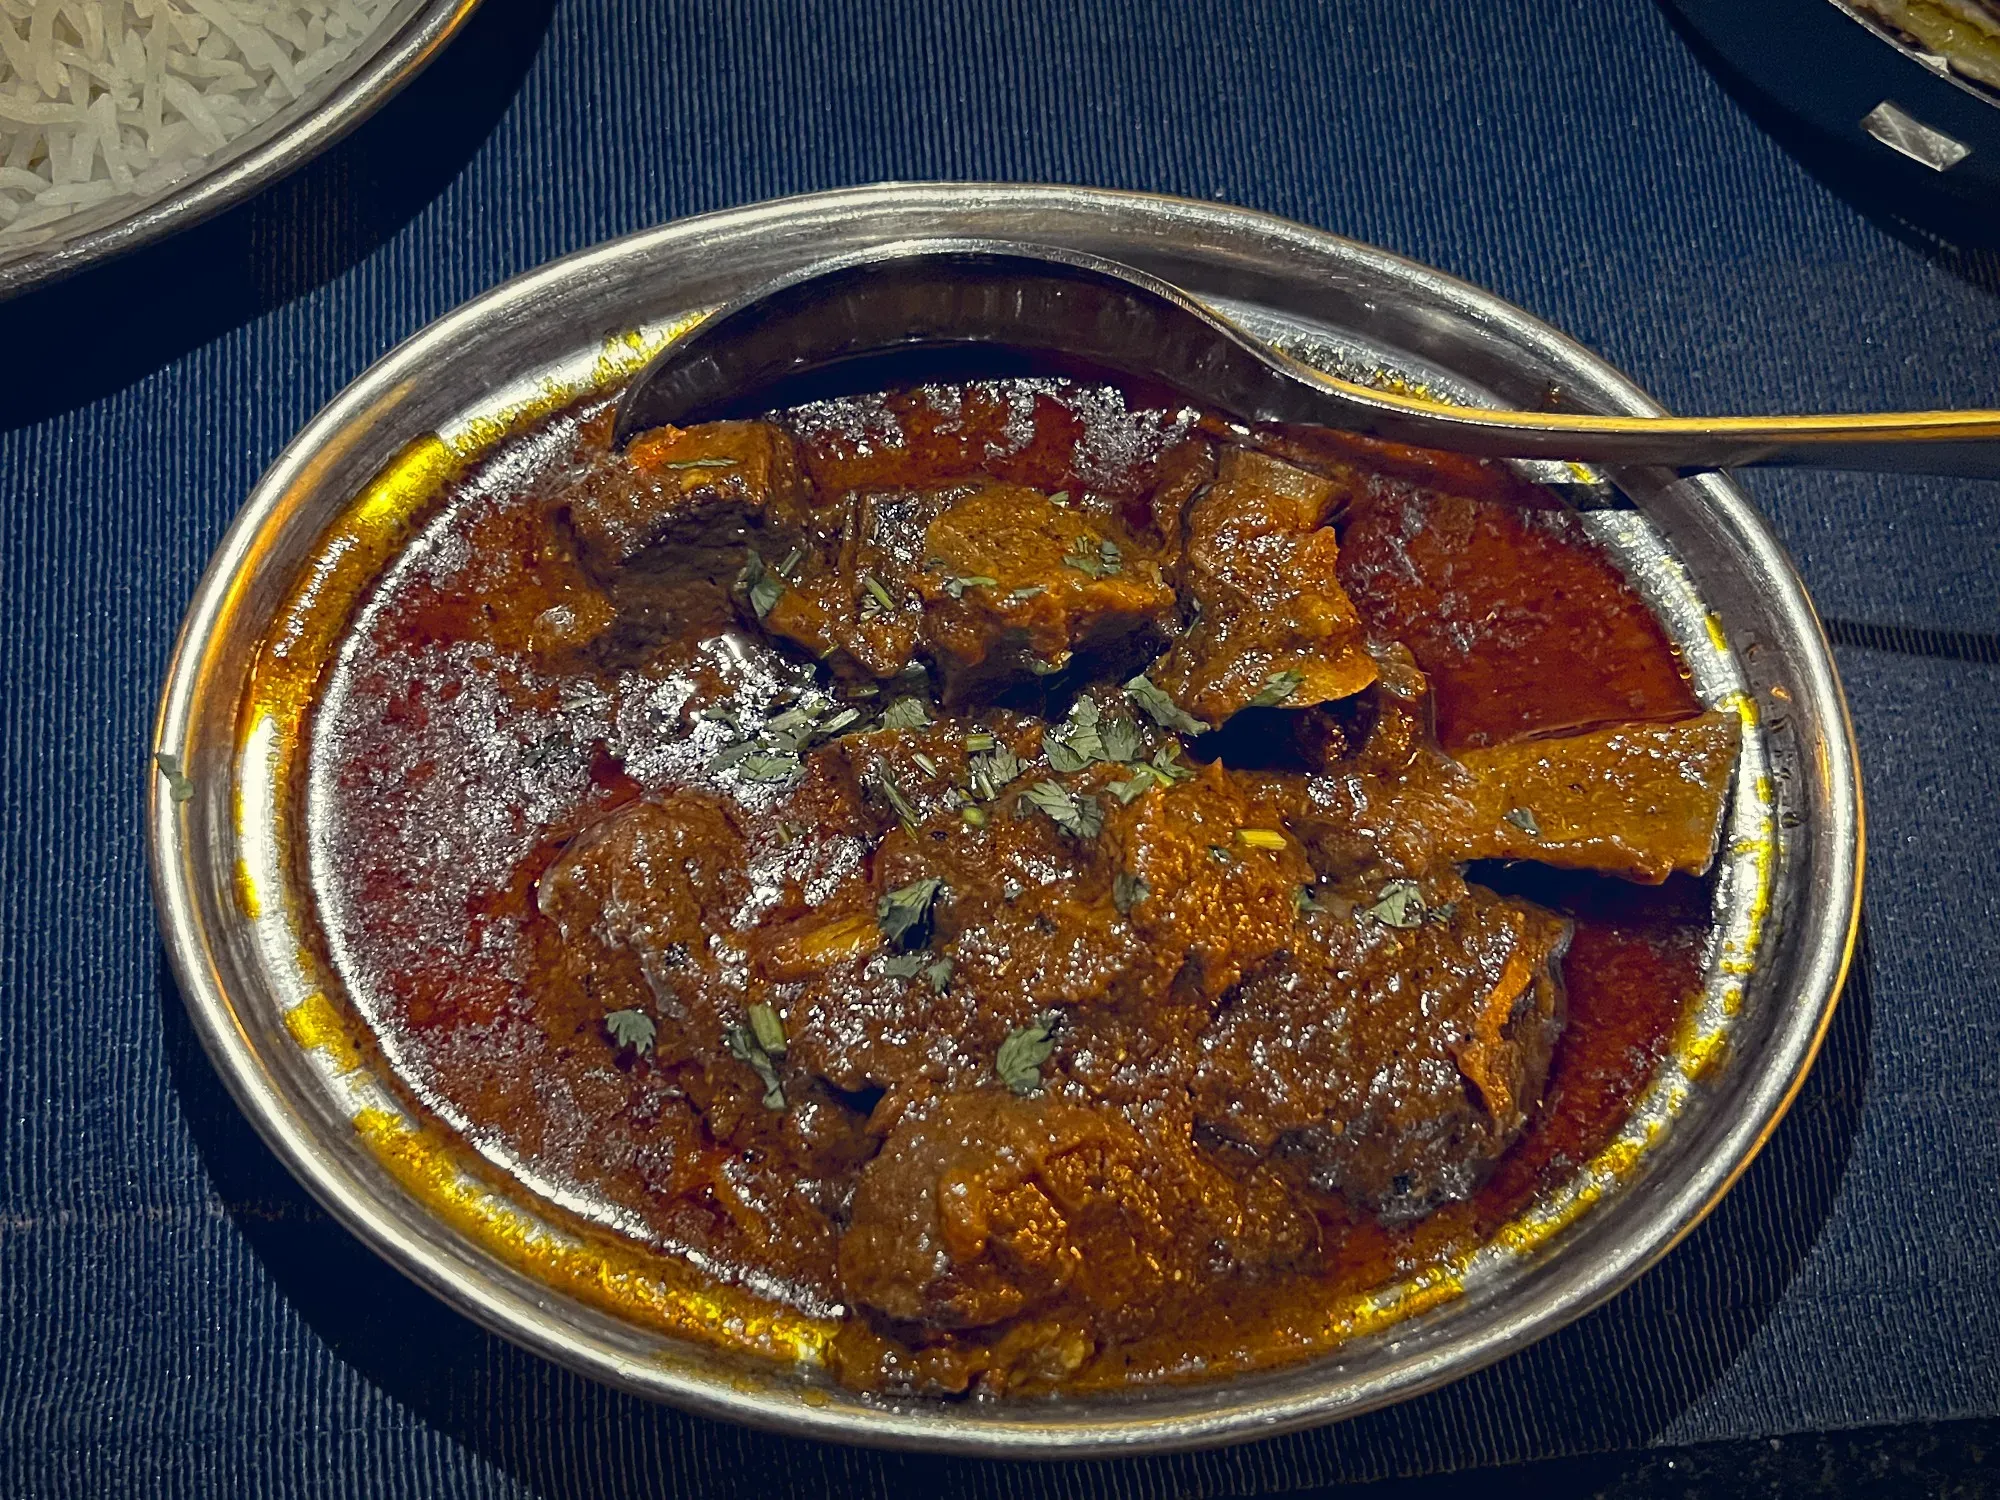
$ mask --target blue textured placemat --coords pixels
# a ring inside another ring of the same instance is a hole
[[[1636,1444],[2000,1411],[2000,921],[1993,870],[2000,825],[2000,485],[1877,478],[1753,477],[1835,630],[1860,732],[1873,834],[1865,953],[1818,1070],[1770,1148],[1713,1218],[1630,1293],[1541,1346],[1431,1398],[1329,1430],[1203,1456],[1072,1468],[953,1464],[806,1445],[701,1422],[610,1394],[509,1348],[446,1312],[330,1224],[255,1141],[198,1051],[158,955],[139,825],[151,705],[176,623],[206,556],[258,473],[302,422],[377,355],[459,301],[548,257],[663,219],[785,193],[899,176],[1059,180],[1227,198],[1384,245],[1487,285],[1576,334],[1675,407],[2000,405],[2000,260],[1942,249],[1862,215],[1765,137],[1643,0],[1282,0],[816,4],[779,0],[490,0],[460,44],[388,112],[319,164],[219,222],[111,268],[0,308],[0,710],[9,794],[0,840],[0,1495],[509,1495],[884,1494],[918,1484],[944,1495],[1225,1495]]]

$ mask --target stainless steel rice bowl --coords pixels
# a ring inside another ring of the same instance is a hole
[[[281,618],[292,633],[337,629],[339,600],[366,584],[439,474],[493,443],[520,415],[629,372],[676,327],[777,273],[874,244],[929,236],[986,237],[1068,246],[1153,271],[1304,357],[1353,376],[1388,375],[1462,399],[1539,405],[1552,389],[1587,409],[1644,413],[1658,409],[1614,371],[1552,330],[1485,293],[1393,256],[1287,222],[1216,204],[1068,188],[939,184],[880,187],[791,199],[684,221],[583,252],[499,287],[432,325],[366,372],[310,424],[263,478],[214,557],[188,613],[161,702],[149,830],[159,920],[196,1030],[245,1112],[293,1172],[335,1215],[398,1267],[480,1322],[576,1371],[711,1415],[834,1440],[1026,1457],[1149,1451],[1231,1442],[1343,1417],[1433,1388],[1547,1334],[1627,1285],[1711,1209],[1768,1137],[1803,1078],[1829,1021],[1855,932],[1863,833],[1851,732],[1828,648],[1796,575],[1741,493],[1723,476],[1619,472],[1585,518],[1682,646],[1702,698],[1740,713],[1747,732],[1718,882],[1718,941],[1706,988],[1676,1047],[1616,1143],[1440,1281],[1389,1288],[1351,1317],[1352,1337],[1328,1356],[1223,1382],[1040,1401],[891,1402],[841,1389],[817,1365],[811,1340],[780,1320],[653,1286],[630,1266],[591,1261],[536,1200],[459,1171],[422,1121],[406,1118],[327,998],[340,984],[311,943],[315,894],[291,853],[297,707],[316,685],[258,668],[258,648]],[[620,1316],[600,1293],[611,1284],[652,1311],[649,1320]]]

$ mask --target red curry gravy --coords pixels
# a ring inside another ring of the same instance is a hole
[[[362,606],[315,716],[311,842],[329,956],[412,1100],[571,1217],[811,1315],[842,1318],[835,1373],[862,1389],[927,1393],[1075,1390],[1212,1375],[1310,1355],[1311,1310],[1476,1243],[1595,1154],[1620,1127],[1702,981],[1712,938],[1708,865],[1734,748],[1652,614],[1559,499],[1500,466],[1314,430],[1241,431],[1195,411],[1134,408],[1114,389],[999,380],[819,403],[756,422],[662,431],[610,452],[608,402],[594,397],[507,442],[454,487]]]

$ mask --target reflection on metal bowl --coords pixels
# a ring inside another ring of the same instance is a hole
[[[354,1026],[311,939],[315,893],[294,840],[301,720],[352,602],[390,556],[442,478],[553,403],[624,377],[690,317],[788,269],[877,243],[930,236],[994,237],[1071,247],[1145,268],[1210,301],[1299,357],[1354,376],[1416,383],[1463,400],[1535,405],[1555,392],[1589,409],[1651,412],[1644,395],[1562,336],[1485,294],[1393,256],[1247,211],[1162,198],[1052,187],[890,186],[783,201],[674,224],[573,256],[476,299],[392,353],[326,408],[266,475],[219,550],[190,610],[161,705],[151,839],[159,917],[196,1028],[248,1115],[300,1179],[385,1257],[473,1317],[572,1369],[713,1415],[838,1440],[1023,1456],[1168,1449],[1232,1441],[1341,1417],[1433,1388],[1548,1333],[1626,1285],[1712,1208],[1776,1125],[1825,1033],[1853,937],[1861,857],[1860,803],[1846,712],[1825,643],[1795,575],[1741,494],[1721,475],[1612,474],[1626,501],[1590,509],[1585,520],[1680,644],[1700,696],[1739,715],[1747,731],[1718,897],[1722,941],[1674,1050],[1613,1145],[1459,1264],[1334,1310],[1348,1336],[1333,1355],[1220,1382],[1036,1402],[883,1401],[841,1389],[818,1367],[816,1329],[579,1239],[523,1187],[469,1165],[379,1079],[380,1054]],[[282,622],[284,648],[258,654]]]

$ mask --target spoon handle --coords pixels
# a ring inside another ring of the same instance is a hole
[[[1591,463],[1689,468],[1728,468],[1753,465],[1792,466],[2000,478],[2000,410],[1925,411],[1829,415],[1658,417],[1491,410],[1459,406],[1358,385],[1289,361],[1291,379],[1310,389],[1325,409],[1322,419],[1386,439],[1492,457],[1565,459]]]

